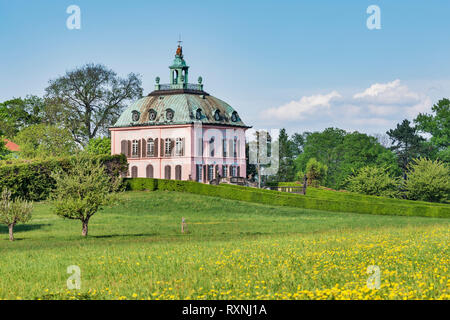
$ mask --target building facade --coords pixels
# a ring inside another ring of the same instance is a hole
[[[188,84],[188,67],[183,57],[182,47],[178,46],[173,64],[169,67],[170,71],[170,84],[160,84],[160,78],[156,78],[155,90],[148,95],[132,103],[122,114],[114,126],[110,128],[111,136],[111,150],[113,155],[122,153],[127,156],[129,167],[128,177],[142,177],[185,180],[192,180],[205,183],[219,177],[246,177],[245,132],[249,127],[244,124],[239,115],[229,104],[209,94],[203,90],[202,77],[198,78],[198,84]]]

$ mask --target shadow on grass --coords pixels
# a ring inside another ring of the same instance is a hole
[[[24,224],[19,224],[14,227],[14,233],[21,232],[31,231],[43,228],[44,227],[50,226],[52,224],[32,224],[28,225]],[[5,234],[9,233],[8,227],[5,225],[1,225],[0,228],[0,234],[7,233]]]
[[[95,238],[100,239],[107,238],[105,239],[112,238],[120,238],[139,237],[149,237],[158,236],[161,234],[153,233],[147,233],[149,234],[141,233],[135,234],[129,233],[131,234],[119,234],[101,235],[88,235],[87,239],[88,238]]]

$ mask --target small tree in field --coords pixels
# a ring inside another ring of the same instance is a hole
[[[0,202],[0,222],[7,225],[9,230],[9,237],[10,241],[14,241],[13,228],[18,223],[24,223],[28,222],[31,218],[32,214],[32,203],[18,198],[14,200],[11,199],[11,193],[8,189],[4,189],[1,195]]]
[[[314,187],[318,187],[325,179],[328,171],[328,167],[324,164],[318,161],[314,158],[311,158],[308,162],[306,166],[306,170],[307,180],[308,185]]]
[[[70,219],[79,220],[82,222],[82,236],[88,236],[88,224],[91,217],[98,211],[102,209],[106,206],[115,204],[118,200],[117,195],[121,185],[121,178],[107,175],[104,165],[97,161],[87,158],[81,158],[72,162],[72,166],[67,172],[61,171],[51,174],[56,182],[56,189],[52,198],[55,213],[59,216]]]

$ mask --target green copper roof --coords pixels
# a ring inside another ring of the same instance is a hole
[[[124,127],[148,125],[188,124],[200,121],[204,124],[226,125],[246,127],[235,110],[227,103],[204,92],[203,94],[193,93],[185,93],[167,92],[167,94],[163,90],[156,91],[151,94],[132,103],[122,114],[116,123],[113,127]],[[150,117],[150,113],[156,113],[156,116],[152,121]],[[173,118],[170,120],[170,110],[173,110]],[[197,110],[201,110],[201,116],[199,120],[198,115]],[[235,112],[236,118],[232,117]],[[133,120],[133,113],[135,115]]]
[[[140,99],[131,104],[122,114],[116,123],[113,127],[124,127],[150,125],[189,124],[195,122],[201,122],[205,124],[225,125],[243,127],[247,127],[242,121],[237,113],[230,105],[223,101],[210,95],[203,91],[202,77],[199,77],[198,84],[191,84],[187,82],[188,68],[183,58],[182,47],[178,45],[173,65],[169,67],[171,70],[171,84],[159,84],[160,78],[156,78],[155,90],[146,97]]]

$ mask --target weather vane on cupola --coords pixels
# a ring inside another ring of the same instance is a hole
[[[179,36],[179,40],[176,42],[178,42],[178,46],[176,51],[176,55],[181,57],[182,59],[183,57],[182,52],[182,48],[181,44],[183,41],[181,39],[181,33]]]
[[[175,58],[173,61],[172,65],[169,66],[170,72],[170,84],[160,84],[160,78],[158,77],[155,78],[155,91],[166,90],[190,90],[203,91],[203,81],[202,76],[198,78],[198,84],[190,84],[188,81],[188,71],[189,67],[183,57],[182,46],[181,34],[180,33]]]

